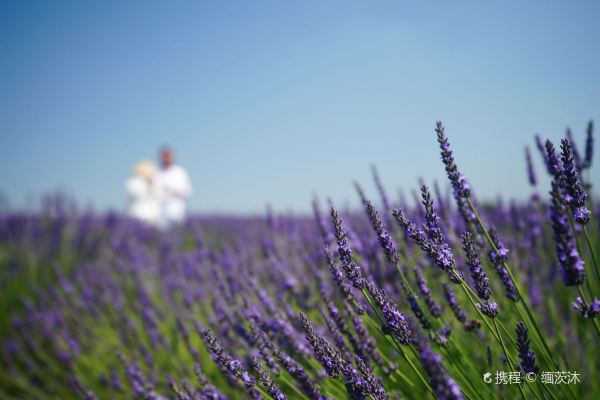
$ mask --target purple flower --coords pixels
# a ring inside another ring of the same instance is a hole
[[[415,268],[414,271],[415,276],[419,290],[423,296],[426,304],[428,308],[431,315],[437,318],[441,316],[442,311],[441,307],[433,298],[430,290],[428,286],[427,287],[427,282],[420,268]]]
[[[545,144],[542,140],[540,136],[537,134],[535,136],[535,142],[539,152],[541,155],[548,174],[553,175],[552,173],[552,169],[548,158],[548,155]]]
[[[559,177],[561,173],[562,165],[557,155],[555,148],[553,144],[549,139],[545,143],[546,153],[547,167],[550,174],[555,177]]]
[[[573,233],[569,224],[564,204],[561,198],[561,193],[559,185],[555,178],[552,182],[552,190],[551,195],[552,203],[550,209],[550,216],[552,223],[553,233],[559,266],[565,285],[570,286],[576,286],[582,284],[585,279],[584,261],[581,258],[577,250]]]
[[[441,151],[441,157],[446,169],[447,174],[454,190],[455,196],[465,197],[469,197],[470,193],[470,189],[465,179],[459,172],[454,160],[452,152],[447,138],[444,132],[444,128],[441,121],[436,121],[436,128],[437,138]]]
[[[527,168],[529,183],[533,186],[535,187],[537,183],[537,179],[530,152],[529,147],[525,146],[525,153]]]
[[[394,209],[393,214],[398,223],[405,229],[410,238],[425,252],[436,266],[449,274],[451,280],[456,283],[459,281],[455,275],[454,269],[455,263],[452,253],[448,244],[444,242],[440,244],[434,243],[423,230],[418,230],[415,224],[408,219],[400,209]]]
[[[437,121],[436,126],[437,140],[440,146],[442,163],[444,163],[446,172],[453,189],[453,194],[460,214],[467,225],[475,221],[475,216],[469,209],[467,199],[471,193],[470,187],[465,177],[459,172],[454,160],[452,152],[447,138],[444,132],[444,128],[441,121]]]
[[[204,328],[200,328],[200,333],[211,355],[223,372],[232,377],[239,379],[244,385],[249,395],[254,399],[262,399],[262,397],[254,385],[255,381],[253,377],[249,375],[247,371],[243,367],[241,362],[231,357],[229,353],[225,351],[210,329]]]
[[[171,388],[176,395],[178,400],[192,400],[191,396],[184,390],[182,390],[172,381],[170,384]]]
[[[267,392],[276,400],[287,400],[287,397],[283,393],[279,387],[273,380],[271,376],[265,369],[262,363],[258,357],[254,356],[255,357],[251,357],[250,364],[257,374],[259,379],[263,385],[267,388]]]
[[[518,363],[518,367],[526,373],[536,373],[540,370],[535,364],[535,353],[531,349],[530,344],[530,340],[528,336],[528,331],[526,327],[523,322],[518,322],[516,326],[516,339],[520,362]]]
[[[466,322],[467,318],[467,314],[460,306],[455,296],[448,283],[444,282],[443,284],[445,295],[447,301],[454,313],[457,319],[461,322]]]
[[[588,124],[587,130],[586,145],[585,149],[584,166],[586,168],[590,168],[592,164],[593,154],[594,141],[593,134],[593,122],[591,119]]]
[[[394,265],[398,265],[399,261],[400,261],[398,253],[390,235],[384,227],[379,217],[379,215],[370,201],[366,199],[365,205],[368,216],[372,226],[376,233],[380,244],[383,249],[386,256],[389,262]]]
[[[479,298],[483,300],[488,300],[492,294],[489,285],[489,281],[485,272],[483,269],[474,244],[472,240],[472,236],[470,232],[464,232],[461,238],[461,240],[466,257],[466,262],[471,272],[471,276],[475,286]]]
[[[585,304],[581,297],[577,297],[575,302],[572,303],[574,309],[578,311],[584,318],[596,318],[600,313],[600,300],[596,299],[592,302],[589,306]]]
[[[347,361],[343,370],[343,374],[346,385],[346,387],[351,399],[359,400],[370,398],[376,400],[388,400],[389,398],[387,394],[383,388],[380,380],[376,378],[365,362],[359,357],[359,356],[355,356],[356,368]]]
[[[488,257],[493,264],[497,274],[500,278],[506,292],[506,296],[513,301],[518,301],[519,297],[517,289],[511,278],[505,265],[509,250],[504,245],[500,239],[497,230],[492,226],[489,231],[490,237],[495,248],[490,249],[488,253]]]
[[[429,377],[430,384],[434,392],[439,400],[457,400],[462,398],[461,390],[458,384],[448,375],[443,366],[441,357],[431,349],[428,345],[424,345],[420,353],[420,359],[423,366]]]
[[[497,303],[489,301],[491,294],[488,277],[483,269],[474,244],[472,240],[472,234],[465,231],[461,237],[461,240],[467,261],[466,262],[469,267],[471,273],[471,277],[473,281],[479,298],[483,300],[483,304],[477,304],[477,307],[486,315],[493,318],[498,314]]]
[[[339,377],[344,366],[344,361],[341,356],[330,343],[317,333],[314,329],[311,322],[304,313],[299,313],[300,319],[306,334],[306,338],[311,346],[317,359],[324,368],[328,376],[332,378],[336,378]]]
[[[413,313],[421,325],[423,329],[431,329],[431,324],[423,312],[416,298],[413,294],[409,293],[406,298],[410,305]]]
[[[324,254],[327,260],[330,272],[333,279],[337,286],[340,290],[345,299],[356,308],[356,311],[360,314],[364,314],[364,307],[357,301],[347,280],[344,276],[342,272],[339,268],[327,244],[324,244],[323,247]]]
[[[321,314],[327,326],[330,336],[333,340],[333,342],[338,350],[345,356],[348,357],[351,353],[341,332],[334,320],[331,317],[321,310]]]
[[[356,288],[360,290],[365,286],[365,279],[361,269],[355,262],[351,248],[348,246],[346,234],[342,226],[342,221],[336,209],[332,207],[331,210],[331,217],[337,243],[339,256],[343,267],[349,279]]]
[[[444,237],[439,225],[439,220],[434,208],[433,201],[429,190],[426,185],[421,185],[422,202],[425,212],[425,231],[430,240],[437,245],[441,245],[445,243]]]
[[[342,334],[350,343],[355,353],[365,360],[367,360],[373,352],[369,353],[364,350],[368,349],[364,345],[365,343],[359,338],[354,335],[346,322],[346,320],[338,308],[324,290],[320,292],[326,305],[330,319],[335,323],[336,331]],[[347,348],[342,338],[342,345],[337,347],[341,349]],[[368,341],[371,341],[370,338],[364,338]],[[331,332],[333,336],[333,329],[330,328]],[[326,322],[330,325],[326,317]],[[373,347],[371,342],[370,348]]]
[[[575,167],[579,172],[583,167],[583,161],[581,158],[574,139],[572,132],[570,128],[566,128],[566,136],[569,143],[571,147],[571,151],[574,162]]]
[[[348,307],[345,308],[349,315],[352,322],[352,325],[356,334],[360,351],[356,350],[356,352],[359,356],[364,353],[368,354],[369,358],[379,365],[385,367],[383,360],[377,351],[375,339],[371,336],[364,323],[362,317],[355,312],[352,308]],[[364,360],[367,360],[366,356]]]
[[[401,343],[406,345],[410,343],[412,336],[407,317],[403,313],[399,311],[397,306],[394,302],[390,300],[387,294],[384,290],[377,288],[373,283],[369,282],[367,285],[367,289],[376,304],[382,312],[385,323],[382,329],[385,334],[389,334]]]
[[[302,390],[312,398],[318,400],[322,400],[323,398],[318,386],[306,372],[302,366],[292,357],[285,352],[259,328],[255,325],[253,321],[249,321],[253,335],[255,338],[257,345],[268,348],[290,375],[299,382]]]
[[[479,303],[476,304],[477,308],[484,314],[491,318],[493,318],[497,316],[498,312],[498,307],[496,303],[492,301],[483,301],[481,304]]]
[[[586,201],[587,195],[582,186],[577,168],[574,163],[573,154],[573,147],[567,139],[561,140],[562,158],[561,156],[563,168],[561,178],[562,187],[565,193],[565,201],[571,208],[573,219],[581,225],[585,225],[589,221],[590,213],[586,205]]]

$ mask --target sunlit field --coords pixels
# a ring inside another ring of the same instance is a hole
[[[593,160],[593,127],[555,143],[534,137],[525,155],[529,168],[522,175],[532,183],[530,199],[516,201],[501,196],[494,202],[481,200],[460,167],[461,154],[452,154],[452,135],[439,122],[431,132],[431,152],[438,152],[449,180],[396,191],[383,187],[375,169],[372,174],[378,192],[370,193],[355,185],[363,209],[348,209],[329,200],[323,192],[313,202],[314,215],[296,216],[268,212],[262,217],[192,216],[181,226],[161,231],[117,214],[100,214],[80,209],[64,197],[49,197],[40,212],[5,212],[0,219],[0,399],[460,399],[597,399],[600,395],[600,299],[600,203],[593,198],[591,168]],[[551,177],[550,187],[537,181],[543,173]]]

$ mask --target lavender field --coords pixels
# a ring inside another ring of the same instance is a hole
[[[113,213],[104,215],[81,211],[60,197],[48,202],[41,213],[4,213],[0,220],[0,399],[9,399],[434,399],[597,399],[600,395],[600,299],[600,203],[592,199],[593,125],[584,133],[552,144],[537,136],[525,154],[532,194],[527,201],[506,199],[492,203],[481,200],[460,169],[460,154],[451,153],[452,135],[439,122],[431,132],[431,152],[439,151],[449,181],[402,189],[405,196],[396,199],[396,187],[384,188],[374,169],[373,178],[379,193],[369,193],[356,183],[363,210],[351,210],[329,201],[325,192],[313,203],[313,216],[292,216],[269,213],[262,218],[215,216],[192,217],[182,226],[163,232]],[[551,176],[551,187],[537,182],[542,173]]]

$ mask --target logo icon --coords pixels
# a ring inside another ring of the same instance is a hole
[[[486,372],[488,373],[483,374],[483,379],[485,383],[491,383],[492,379],[492,374],[490,372]]]

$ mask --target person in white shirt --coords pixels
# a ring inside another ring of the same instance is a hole
[[[161,222],[161,203],[159,190],[155,181],[156,173],[156,169],[153,163],[148,160],[143,160],[134,167],[133,175],[127,181],[125,187],[129,197],[127,210],[129,216],[142,221],[150,225],[159,226]]]
[[[157,176],[157,181],[162,200],[162,215],[163,221],[166,226],[182,223],[186,215],[186,201],[192,193],[192,189],[188,174],[181,166],[174,164],[174,156],[173,151],[166,147],[161,149],[160,154],[161,165],[162,167]]]

